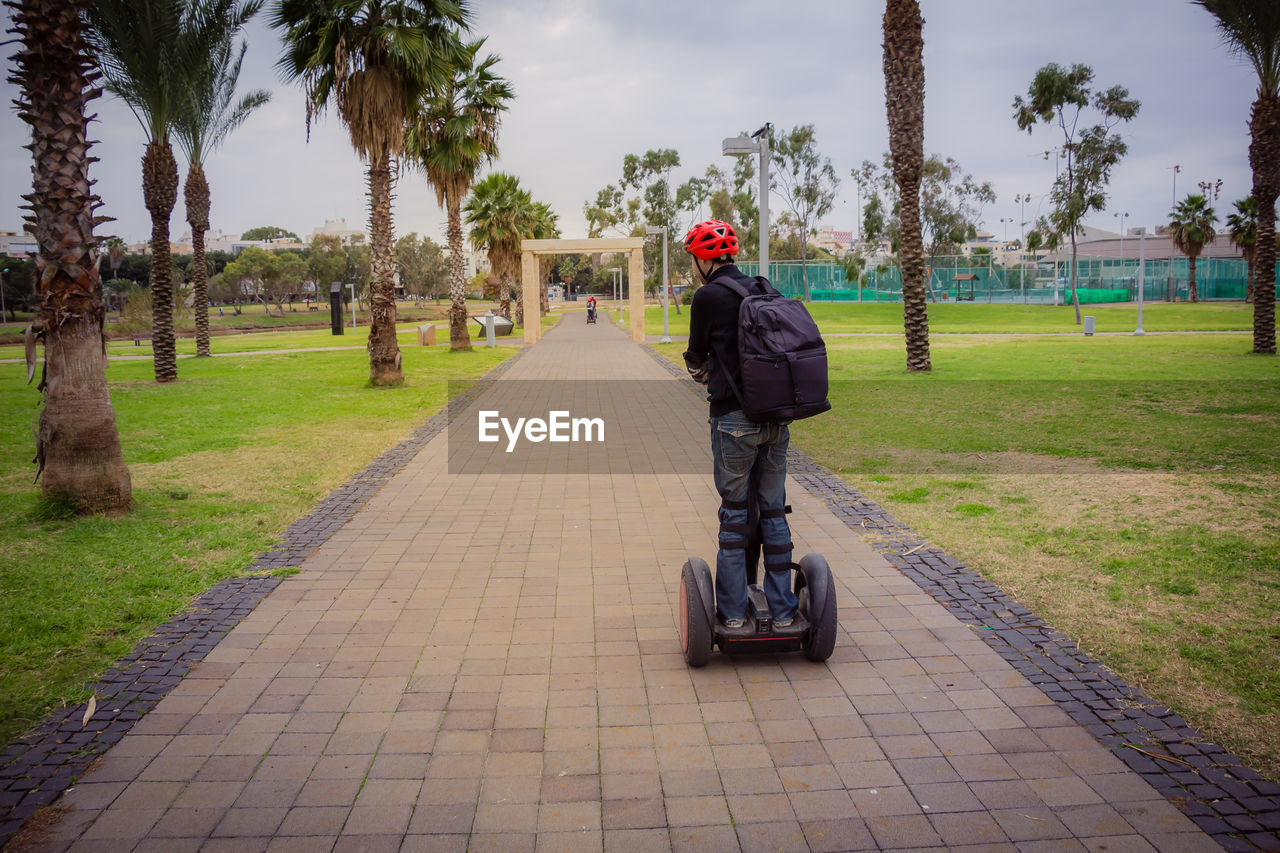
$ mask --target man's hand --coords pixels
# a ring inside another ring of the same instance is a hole
[[[709,381],[709,364],[706,355],[699,355],[689,352],[684,352],[684,358],[687,369],[694,381],[701,385],[707,385]]]

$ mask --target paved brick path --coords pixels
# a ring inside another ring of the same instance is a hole
[[[731,660],[717,654],[703,670],[686,669],[679,652],[673,609],[680,565],[689,552],[712,556],[717,500],[708,471],[647,475],[449,475],[444,435],[438,436],[285,580],[67,794],[31,849],[92,851],[765,850],[874,850],[982,846],[980,850],[1217,850],[1216,844],[943,607],[877,554],[819,500],[794,483],[789,491],[797,549],[826,553],[837,578],[841,619],[839,646],[826,666],[795,656]],[[621,331],[604,322],[588,328],[570,318],[513,365],[503,379],[673,379]],[[706,441],[706,409],[689,394],[687,408],[658,413],[674,444]]]

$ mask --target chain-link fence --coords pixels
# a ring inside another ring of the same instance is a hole
[[[928,287],[935,301],[1029,304],[1064,304],[1070,302],[1070,260],[1006,266],[989,259],[980,264],[968,256],[947,256],[930,259]],[[888,265],[866,269],[861,285],[847,281],[843,267],[830,261],[806,264],[810,298],[815,301],[901,302],[902,281],[900,267]],[[1077,293],[1081,304],[1124,302],[1137,300],[1138,258],[1077,258]],[[1243,300],[1246,292],[1247,262],[1237,258],[1202,258],[1197,260],[1197,289],[1200,300]],[[1148,301],[1186,301],[1189,297],[1189,260],[1184,257],[1145,260],[1143,298]],[[769,278],[776,288],[788,296],[803,297],[804,273],[800,261],[777,261],[769,263]],[[758,262],[741,262],[737,265],[749,275],[759,274]]]

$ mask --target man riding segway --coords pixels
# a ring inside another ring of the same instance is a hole
[[[593,325],[596,321],[596,299],[594,295],[590,295],[587,300],[587,322]]]
[[[711,219],[691,228],[683,244],[703,285],[693,296],[686,366],[695,380],[708,388],[714,483],[720,496],[718,549],[713,594],[706,564],[696,557],[686,563],[681,592],[682,645],[689,664],[701,666],[714,643],[726,651],[777,651],[801,649],[813,660],[826,660],[835,642],[835,598],[826,561],[814,553],[794,564],[785,497],[788,422],[828,410],[825,346],[803,304],[782,296],[763,278],[746,276],[734,263],[739,244],[731,224]],[[762,553],[765,573],[763,586],[756,585],[756,558]]]

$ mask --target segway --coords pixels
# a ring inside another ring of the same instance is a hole
[[[597,321],[596,316],[596,311],[597,309],[593,306],[588,306],[587,311],[587,324],[596,324]]]
[[[748,594],[748,614],[741,628],[729,628],[717,619],[712,573],[706,562],[698,557],[690,557],[683,567],[680,590],[679,623],[683,656],[689,666],[700,667],[706,664],[715,645],[725,654],[756,654],[801,651],[808,660],[818,662],[826,661],[834,651],[838,621],[836,596],[828,563],[822,555],[810,553],[793,566],[793,588],[799,600],[799,610],[791,625],[784,627],[774,625],[764,590],[758,582],[761,536],[759,515],[754,486],[749,490],[747,566]]]

